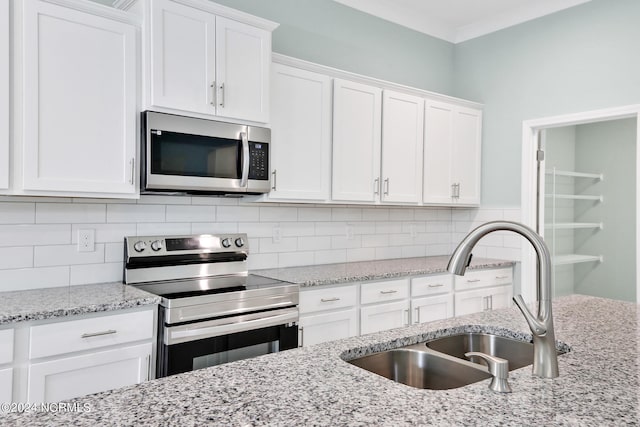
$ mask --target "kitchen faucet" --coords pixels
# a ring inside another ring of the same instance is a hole
[[[447,270],[451,273],[461,276],[465,274],[466,269],[469,265],[472,257],[471,251],[482,237],[494,231],[512,231],[519,234],[528,240],[533,246],[537,255],[537,281],[538,313],[536,318],[528,309],[521,295],[515,296],[513,300],[524,316],[532,332],[534,348],[533,375],[544,378],[554,378],[559,376],[552,312],[551,295],[551,263],[549,250],[541,236],[525,225],[508,221],[494,221],[481,225],[469,233],[456,248],[449,261]]]

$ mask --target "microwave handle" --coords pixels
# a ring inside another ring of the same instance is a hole
[[[247,132],[241,132],[240,135],[242,142],[242,157],[243,161],[242,170],[242,175],[240,185],[240,187],[247,187],[249,171],[249,146]]]

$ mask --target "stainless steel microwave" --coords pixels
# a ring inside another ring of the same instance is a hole
[[[142,113],[142,128],[144,132],[142,144],[141,192],[169,192],[215,194],[257,194],[270,191],[269,155],[270,129],[253,126],[241,125],[183,116],[147,111]]]

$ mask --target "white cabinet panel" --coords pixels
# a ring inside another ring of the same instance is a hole
[[[453,276],[450,274],[445,274],[439,275],[415,278],[411,279],[411,296],[414,297],[448,293],[453,290]]]
[[[453,317],[454,313],[454,302],[453,293],[414,299],[411,302],[412,323],[414,324],[428,322]]]
[[[299,309],[301,314],[327,310],[344,309],[342,308],[352,307],[357,305],[357,284],[327,288],[323,288],[315,290],[301,290],[299,297]]]
[[[326,200],[330,198],[331,164],[331,118],[332,106],[331,101],[332,79],[324,75],[279,64],[274,63],[272,67],[271,116],[271,140],[272,190],[269,195],[269,199]]]
[[[361,303],[363,304],[378,303],[409,298],[409,279],[400,279],[398,280],[371,282],[366,282],[361,284]]]
[[[177,3],[170,0],[156,0],[151,3],[152,24],[151,29],[151,104],[181,110],[211,114],[215,113],[214,95],[215,83],[215,16]]]
[[[349,201],[372,202],[376,200],[380,190],[381,107],[381,89],[358,83],[343,80],[335,79],[334,84],[333,139],[333,155],[332,200]]]
[[[299,320],[300,330],[300,346],[308,346],[320,343],[359,335],[358,334],[357,321],[357,308],[353,309],[320,314],[308,315],[301,315]]]
[[[115,345],[142,340],[149,340],[153,338],[154,313],[150,310],[137,312],[104,316],[33,326],[30,331],[30,359],[98,348],[110,345]]]
[[[14,329],[6,329],[0,331],[0,364],[3,364],[12,362],[14,357]],[[0,399],[0,403],[2,402]]]
[[[497,287],[477,289],[459,292],[455,292],[455,315],[457,316],[496,309],[509,307],[513,292],[511,285]]]
[[[409,311],[410,305],[408,300],[401,301],[383,304],[361,307],[360,313],[361,319],[361,334],[365,334],[406,326],[409,324]]]
[[[480,204],[480,185],[481,181],[480,176],[481,152],[481,127],[482,113],[478,110],[466,108],[458,107],[455,112],[453,119],[453,172],[454,182],[458,184],[456,202],[463,204]]]
[[[424,99],[417,97],[391,91],[385,90],[383,94],[382,147],[382,202],[420,203],[422,195],[422,180],[424,116]]]
[[[271,55],[271,32],[242,23],[221,17],[216,17],[216,82],[218,86],[218,92],[216,109],[219,116],[249,120],[259,122],[268,122],[269,116],[269,71]]]
[[[139,383],[149,379],[150,373],[152,344],[151,343],[106,351],[33,364],[29,365],[28,396],[28,402],[55,402]]]
[[[10,58],[9,53],[9,33],[10,29],[9,22],[9,1],[2,1],[0,4],[0,191],[5,190],[9,188],[9,107],[10,100],[9,79],[9,62]]]
[[[22,187],[26,190],[46,191],[62,193],[76,192],[133,195],[136,190],[135,184],[137,73],[137,51],[136,28],[130,24],[91,13],[37,0],[24,0],[23,5],[22,89],[22,122],[20,132],[22,136]]]
[[[13,368],[8,368],[4,369],[0,369],[0,403],[6,403],[13,402]],[[2,412],[0,409],[0,413]]]

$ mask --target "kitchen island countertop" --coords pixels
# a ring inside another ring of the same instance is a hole
[[[451,390],[421,390],[393,382],[347,363],[344,359],[426,340],[440,335],[473,330],[530,338],[529,330],[522,316],[515,307],[411,326],[268,355],[160,379],[129,387],[72,400],[82,411],[13,413],[0,416],[0,424],[33,426],[158,425],[166,426],[251,425],[298,426],[303,425],[546,425],[623,425],[640,423],[639,404],[639,351],[638,306],[632,303],[575,295],[554,300],[554,315],[557,339],[570,346],[571,351],[559,357],[560,378],[542,379],[532,377],[530,366],[510,372],[511,394],[496,394],[487,389],[488,380]]]

